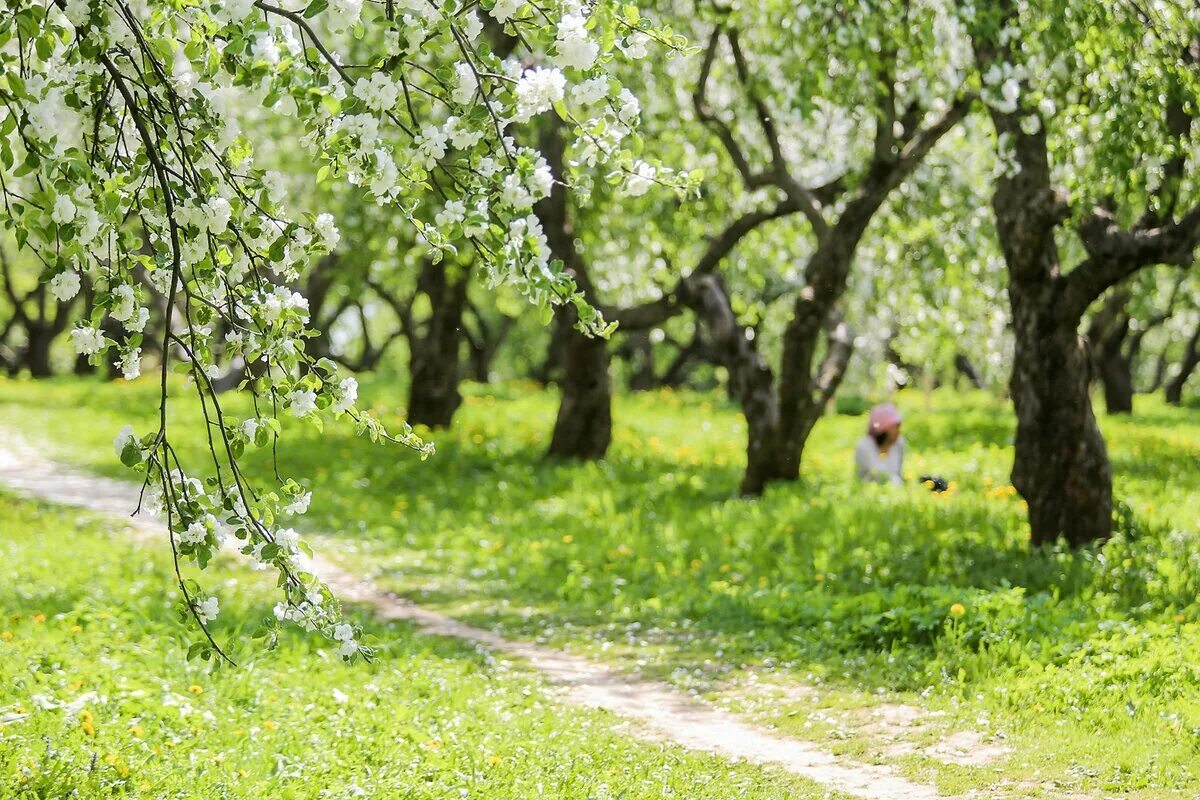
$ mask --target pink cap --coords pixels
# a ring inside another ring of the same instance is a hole
[[[902,419],[900,412],[896,406],[890,403],[883,403],[875,406],[871,409],[868,422],[868,434],[873,435],[901,423]]]

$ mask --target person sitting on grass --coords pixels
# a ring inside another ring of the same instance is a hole
[[[855,450],[856,474],[860,481],[903,485],[902,466],[907,443],[900,433],[902,417],[895,405],[886,403],[874,406],[870,411],[867,434],[858,441]]]

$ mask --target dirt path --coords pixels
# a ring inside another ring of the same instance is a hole
[[[394,597],[319,557],[314,569],[342,599],[370,605],[381,619],[408,621],[426,633],[472,641],[501,654],[522,659],[560,689],[564,702],[603,709],[635,723],[630,732],[650,741],[673,743],[724,757],[777,766],[834,790],[870,800],[936,800],[943,797],[932,785],[915,782],[884,766],[860,763],[833,754],[813,744],[766,731],[661,683],[635,678],[590,659],[527,643],[514,641]],[[123,516],[139,534],[162,536],[161,524],[152,519],[128,517],[137,500],[136,487],[129,483],[87,475],[52,461],[35,448],[6,435],[0,443],[0,485],[49,501]]]

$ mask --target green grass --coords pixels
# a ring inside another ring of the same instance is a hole
[[[291,425],[278,454],[283,472],[308,479],[316,495],[305,525],[331,534],[324,551],[396,590],[476,622],[590,653],[700,691],[798,735],[828,741],[831,733],[847,752],[879,755],[874,738],[812,716],[899,699],[944,713],[942,726],[1004,736],[1014,755],[997,765],[949,768],[919,753],[893,758],[907,770],[957,788],[1031,779],[1080,790],[1157,798],[1200,791],[1200,571],[1200,421],[1195,413],[1139,397],[1139,412],[1129,419],[1102,419],[1115,466],[1117,495],[1126,509],[1119,536],[1101,548],[1030,552],[1022,505],[1007,486],[1013,425],[1009,406],[981,395],[936,394],[929,410],[922,395],[901,396],[912,473],[938,472],[954,481],[954,492],[938,497],[917,488],[860,487],[851,480],[851,454],[863,417],[830,417],[819,424],[805,455],[805,480],[748,501],[734,495],[743,462],[744,422],[717,397],[669,393],[618,398],[615,446],[606,462],[583,465],[546,463],[542,457],[554,411],[554,395],[519,385],[472,388],[454,430],[435,434],[440,454],[424,464],[397,449],[369,445],[336,427],[325,436]],[[124,474],[111,455],[111,437],[128,418],[151,419],[154,386],[62,383],[0,383],[0,414],[30,436],[48,438],[61,456],[111,474]],[[780,701],[745,689],[749,676],[819,685],[818,696]],[[395,416],[398,386],[366,381],[362,392],[386,418]],[[181,423],[176,447],[195,464],[202,454],[198,429]],[[264,478],[270,465],[260,457],[250,468]]]
[[[242,648],[240,669],[213,670],[200,662],[186,662],[181,644],[190,635],[170,606],[172,573],[162,551],[135,547],[117,523],[0,496],[0,558],[6,566],[0,596],[0,719],[11,718],[0,727],[0,797],[347,798],[643,798],[819,798],[826,793],[793,776],[633,741],[613,731],[609,716],[575,709],[565,712],[548,690],[518,665],[496,661],[469,644],[418,635],[405,625],[359,621],[384,642],[377,663],[348,666],[310,637],[289,636],[269,655]],[[267,614],[274,599],[254,574],[220,565],[210,580],[219,584],[227,611],[221,632],[239,639],[238,620],[248,623]]]

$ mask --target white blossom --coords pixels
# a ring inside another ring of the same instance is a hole
[[[132,425],[128,425],[123,426],[113,441],[114,450],[118,457],[122,454],[128,444],[136,442],[137,438],[134,432]]]
[[[340,381],[337,392],[338,398],[332,405],[330,410],[336,415],[347,411],[354,406],[357,401],[358,393],[358,382],[354,377],[348,376]]]
[[[528,122],[534,115],[542,113],[550,109],[554,103],[563,100],[566,80],[560,70],[553,68],[536,67],[525,71],[516,86],[517,106],[514,119],[519,122]]]
[[[595,62],[599,53],[599,45],[589,38],[586,28],[586,18],[577,14],[568,14],[563,17],[558,26],[555,45],[558,51],[556,62],[565,67],[572,67],[584,70],[589,69]]]
[[[70,195],[62,194],[55,199],[51,215],[51,219],[58,224],[65,224],[71,222],[75,218],[77,211],[77,207]]]
[[[106,343],[105,337],[99,329],[89,326],[76,327],[71,332],[71,339],[76,352],[81,355],[91,355],[97,353],[105,347]]]
[[[210,596],[203,600],[199,601],[195,604],[196,615],[202,622],[206,624],[215,620],[219,612],[219,603],[217,598]]]
[[[63,302],[70,300],[78,294],[81,283],[79,274],[73,270],[68,270],[54,276],[49,283],[49,291],[58,301]]]
[[[286,396],[286,402],[289,407],[292,414],[297,417],[302,417],[316,410],[316,395],[314,391],[310,390],[297,390],[290,393]]]
[[[513,17],[524,5],[525,0],[496,0],[495,6],[488,12],[496,21],[503,24]]]

